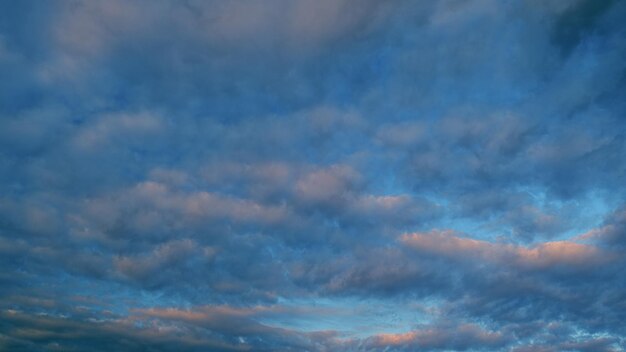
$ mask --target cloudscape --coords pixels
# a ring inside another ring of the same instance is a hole
[[[434,1],[386,0],[108,0],[0,1],[0,351],[540,351],[624,351],[626,347],[626,1],[612,0],[440,0]]]

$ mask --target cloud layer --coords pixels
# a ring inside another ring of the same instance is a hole
[[[403,1],[132,1],[26,1],[0,6],[0,225],[0,349],[32,351],[74,350],[227,351],[622,351],[626,346],[626,282],[622,274],[626,241],[626,48],[625,3],[617,1],[509,2],[486,0],[422,2]]]

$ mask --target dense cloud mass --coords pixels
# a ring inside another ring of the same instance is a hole
[[[463,0],[417,1],[334,0],[166,1],[58,1],[6,1],[0,4],[0,350],[19,351],[625,351],[626,345],[626,132],[626,2],[610,0],[530,1]]]

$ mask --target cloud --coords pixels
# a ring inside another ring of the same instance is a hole
[[[418,349],[429,351],[444,350],[456,350],[489,349],[500,348],[507,342],[508,338],[497,332],[486,331],[477,326],[468,324],[454,327],[425,327],[421,329],[399,334],[383,334],[373,337],[368,341],[370,345],[367,350],[374,350],[380,348],[391,347],[392,350],[400,351]]]
[[[616,210],[605,219],[602,225],[583,234],[578,237],[582,240],[591,240],[597,242],[610,248],[621,248],[623,245],[626,232],[626,212],[623,206]]]
[[[459,237],[449,230],[445,231],[435,230],[428,233],[415,233],[403,235],[400,240],[403,244],[419,251],[444,256],[451,259],[464,258],[471,261],[477,259],[495,263],[501,265],[513,265],[525,268],[543,269],[554,266],[583,267],[597,265],[610,258],[609,254],[594,246],[568,241],[545,242],[532,247],[526,247],[508,244],[496,243],[464,237]]]
[[[113,264],[116,270],[123,276],[134,279],[155,281],[154,277],[163,276],[163,272],[175,270],[178,265],[189,265],[190,261],[195,259],[195,265],[199,265],[203,261],[209,261],[215,255],[215,250],[209,247],[200,247],[191,240],[175,240],[160,245],[147,255],[132,256],[121,256],[114,259]]]

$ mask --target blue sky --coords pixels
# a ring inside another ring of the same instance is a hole
[[[623,351],[626,346],[626,282],[624,278],[626,230],[626,2],[606,0],[530,1],[460,0],[422,1],[329,0],[167,1],[103,1],[0,2],[0,349],[16,351]]]

